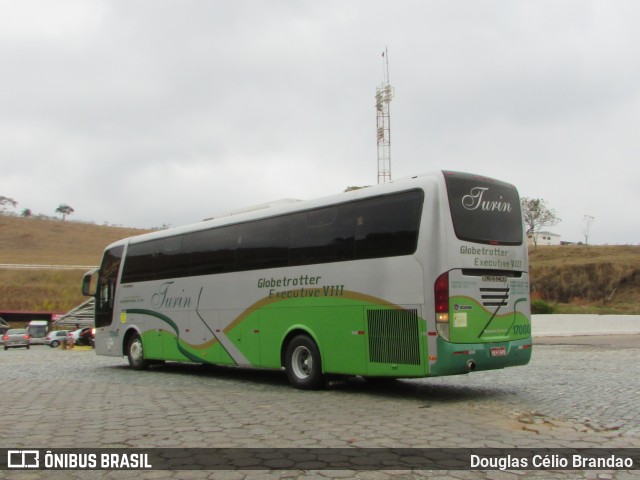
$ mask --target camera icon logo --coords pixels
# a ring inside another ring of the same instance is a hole
[[[37,469],[40,465],[39,457],[40,453],[38,450],[8,450],[7,467],[10,469]]]

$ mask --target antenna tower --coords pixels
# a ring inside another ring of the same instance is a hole
[[[388,53],[386,48],[382,54],[383,66],[383,84],[376,88],[377,133],[377,148],[378,170],[378,184],[386,183],[391,181],[391,161],[390,154],[391,146],[390,123],[390,102],[394,93],[389,81],[389,76]]]

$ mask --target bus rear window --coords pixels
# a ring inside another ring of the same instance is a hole
[[[519,196],[515,187],[507,183],[474,175],[455,172],[443,172],[445,179],[452,220],[456,236],[461,240],[488,244],[511,245],[521,245],[523,240],[523,227]]]

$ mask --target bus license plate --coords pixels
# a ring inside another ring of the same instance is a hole
[[[505,345],[501,347],[492,347],[490,351],[492,357],[502,356],[506,356],[507,354]]]
[[[484,275],[483,277],[482,275],[482,281],[485,282],[499,282],[506,283],[507,281],[507,277],[505,276]]]

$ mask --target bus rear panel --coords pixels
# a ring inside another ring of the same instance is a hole
[[[447,191],[448,211],[451,222],[447,232],[448,262],[434,284],[435,313],[437,334],[437,361],[431,360],[431,375],[442,375],[523,365],[529,362],[531,354],[531,335],[528,262],[519,197],[516,189],[512,185],[489,178],[457,172],[443,172]]]

